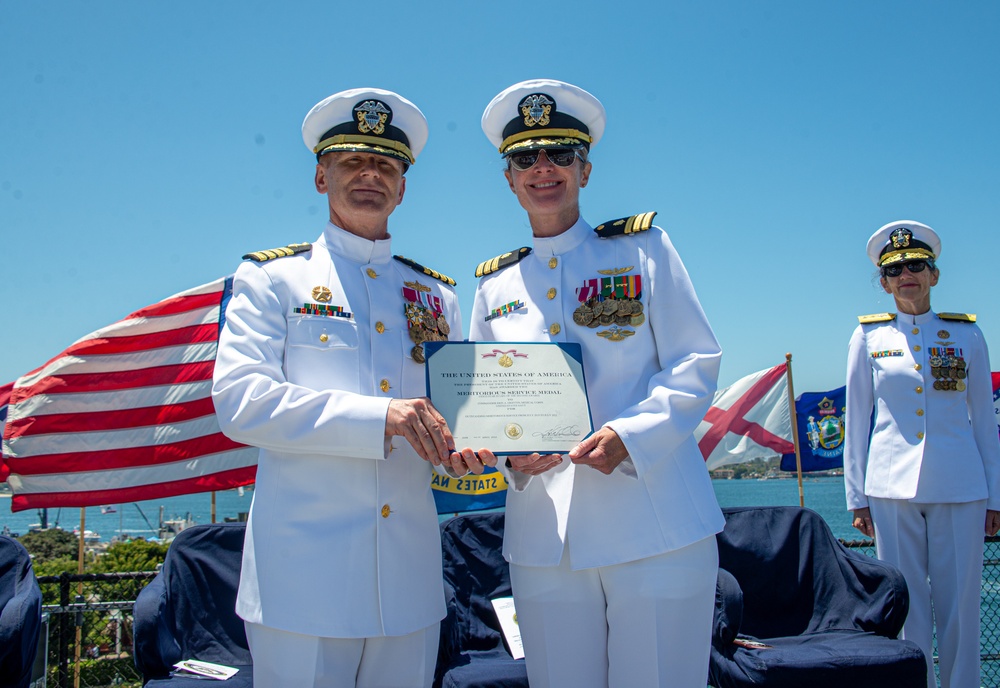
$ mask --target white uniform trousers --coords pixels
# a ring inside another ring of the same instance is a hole
[[[626,688],[666,686],[677,688],[704,688],[707,680],[718,565],[717,543],[714,535],[686,547],[657,556],[617,565],[571,571],[566,550],[559,567],[510,566],[518,622],[524,644],[529,682],[532,688]]]
[[[429,688],[432,684],[437,655],[440,627],[438,623],[408,635],[367,638],[328,638],[303,635],[245,622],[248,641],[254,665],[253,674],[255,688]]]
[[[909,590],[910,608],[901,636],[918,644],[928,660],[928,687],[936,687],[932,650],[932,624],[936,623],[941,685],[945,688],[980,688],[980,610],[986,501],[947,504],[917,503],[911,501],[869,497],[869,504],[874,524],[878,558],[899,568],[904,576]]]

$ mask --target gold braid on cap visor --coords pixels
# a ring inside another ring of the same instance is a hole
[[[568,143],[592,143],[592,137],[576,129],[538,129],[540,130],[525,131],[512,135],[503,141],[499,149],[500,154],[505,154],[518,143],[530,140],[534,142],[537,140],[550,138],[555,139],[563,138],[572,140],[563,142],[553,141],[553,144],[562,143],[565,145]]]
[[[887,253],[880,258],[878,265],[879,267],[904,261],[913,260],[935,260],[936,256],[930,251],[925,249],[916,248],[912,249],[903,249]]]
[[[342,148],[347,149],[358,144],[362,144],[373,149],[377,152],[398,157],[405,158],[410,164],[414,164],[415,160],[408,146],[400,142],[378,137],[352,134],[340,134],[319,142],[313,150],[314,153],[319,154],[335,148]]]

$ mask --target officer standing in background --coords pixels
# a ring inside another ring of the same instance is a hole
[[[392,253],[387,219],[404,197],[407,170],[424,147],[429,129],[418,107],[393,92],[368,88],[340,92],[315,105],[302,124],[303,141],[316,156],[315,189],[329,199],[329,222],[316,242],[248,254],[237,270],[215,367],[213,397],[222,431],[236,441],[260,447],[256,485],[247,528],[237,608],[246,625],[257,688],[313,686],[430,686],[436,661],[440,621],[445,615],[438,520],[430,488],[432,473],[455,447],[447,424],[425,397],[422,341],[463,338],[454,280]]]
[[[495,97],[481,118],[484,132],[506,161],[505,181],[529,216],[533,243],[481,264],[469,335],[475,341],[580,342],[595,433],[564,455],[510,456],[505,468],[509,484],[504,541],[531,687],[705,686],[707,675],[718,562],[715,534],[725,525],[693,433],[711,403],[716,388],[721,352],[686,271],[666,233],[652,224],[652,212],[591,227],[580,215],[579,195],[590,179],[589,150],[601,137],[605,124],[605,107],[587,91],[561,81],[536,80],[517,83]],[[489,448],[479,453],[488,466],[497,461]]]
[[[876,541],[878,558],[900,568],[909,589],[909,610],[901,636],[918,644],[928,660],[928,687],[936,687],[932,638],[936,627],[941,685],[945,688],[977,688],[980,684],[980,608],[985,535],[995,535],[1000,527],[1000,441],[997,434],[988,347],[974,315],[933,312],[930,295],[941,274],[936,262],[942,247],[938,234],[926,224],[905,220],[885,224],[867,241],[866,254],[879,271],[882,289],[893,296],[897,312],[861,316],[850,342],[847,369],[846,415],[854,421],[846,425],[844,468],[847,508],[853,511],[853,526]]]

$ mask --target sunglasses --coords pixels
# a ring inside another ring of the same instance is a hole
[[[568,167],[572,165],[577,157],[584,160],[578,149],[563,149],[539,149],[515,153],[510,155],[509,159],[514,168],[520,171],[526,171],[535,165],[539,157],[539,154],[544,151],[547,159],[553,164],[559,167]]]
[[[920,260],[889,265],[882,268],[882,275],[888,277],[897,277],[902,274],[904,267],[911,273],[918,273],[929,267],[933,269],[933,264],[928,261]]]

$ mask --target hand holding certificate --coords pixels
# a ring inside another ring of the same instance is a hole
[[[425,349],[428,396],[447,422],[458,447],[489,448],[496,455],[543,453],[565,453],[592,432],[580,344],[547,343],[426,342]]]

